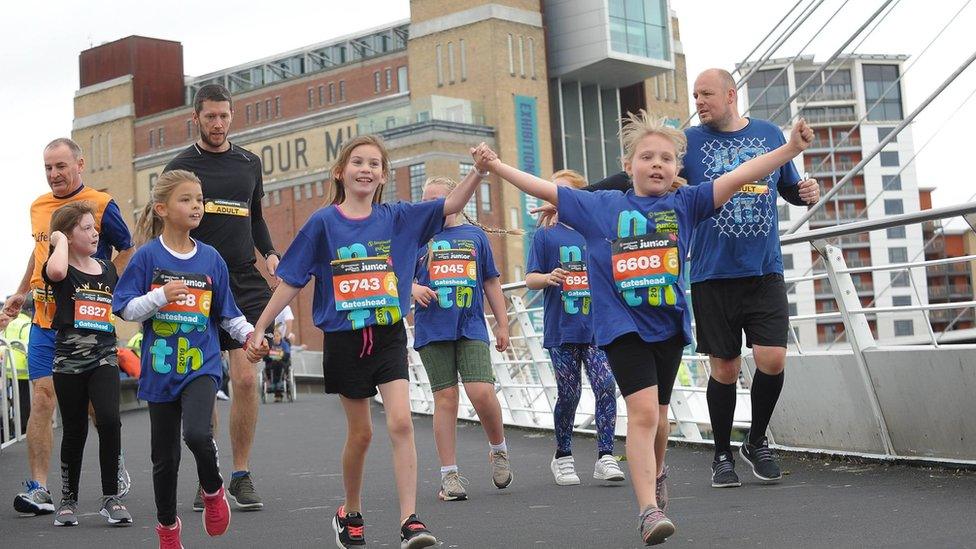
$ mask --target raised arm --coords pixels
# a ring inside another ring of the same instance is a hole
[[[537,198],[547,201],[555,206],[558,205],[558,193],[556,184],[508,165],[496,158],[488,163],[489,169],[495,172],[498,176],[512,184],[522,191]]]
[[[48,279],[54,282],[61,282],[67,276],[68,260],[68,244],[67,239],[63,233],[59,231],[53,231],[49,237],[49,241],[53,247],[52,251],[45,266],[45,273]]]
[[[714,207],[718,208],[724,205],[743,185],[763,178],[791,160],[810,146],[814,133],[802,117],[792,128],[789,142],[772,151],[754,158],[742,164],[732,171],[722,175],[714,181],[713,188]]]

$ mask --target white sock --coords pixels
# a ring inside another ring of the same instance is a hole
[[[451,472],[458,472],[458,467],[455,463],[455,465],[443,466],[440,469],[442,480]]]
[[[501,452],[499,451],[507,452],[507,444],[505,439],[503,438],[502,442],[497,445],[489,443],[491,451],[496,452]]]

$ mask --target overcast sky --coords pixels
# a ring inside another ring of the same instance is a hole
[[[11,293],[21,276],[32,246],[27,212],[31,201],[46,190],[41,150],[52,138],[70,135],[73,112],[72,96],[78,87],[78,53],[86,48],[134,34],[181,41],[184,49],[184,70],[190,75],[198,75],[409,17],[409,0],[373,0],[343,3],[314,1],[278,0],[274,2],[222,4],[175,1],[154,4],[152,10],[140,2],[121,3],[104,0],[74,1],[55,0],[44,2],[12,2],[6,5],[0,25],[0,65],[4,70],[0,88],[0,118],[4,126],[0,163],[5,170],[0,211],[4,236],[0,241],[3,265],[0,269],[0,294]],[[679,20],[689,79],[707,67],[732,68],[763,38],[794,2],[779,0],[737,0],[733,2],[670,0]],[[968,200],[976,191],[970,171],[959,172],[958,155],[969,155],[962,144],[971,138],[964,126],[976,120],[976,98],[967,102],[956,114],[951,114],[976,87],[976,67],[970,67],[912,125],[917,148],[942,128],[915,161],[920,185],[938,187],[933,199],[938,207]],[[900,0],[882,25],[857,49],[859,53],[907,54],[915,58],[949,19],[968,0]],[[908,114],[973,52],[976,6],[969,5],[903,80]],[[829,56],[882,2],[878,0],[850,0],[833,23],[805,50],[821,60]],[[843,0],[826,0],[818,11],[775,57],[793,56]]]

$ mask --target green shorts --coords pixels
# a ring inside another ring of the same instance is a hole
[[[431,390],[436,391],[458,385],[458,373],[464,383],[477,382],[495,383],[488,344],[481,340],[462,339],[457,341],[432,342],[417,350],[421,358],[429,379]]]

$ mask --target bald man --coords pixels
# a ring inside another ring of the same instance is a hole
[[[691,246],[690,276],[698,352],[709,355],[711,372],[706,394],[715,443],[711,485],[716,488],[741,486],[730,445],[743,331],[758,368],[751,388],[752,428],[739,453],[762,482],[779,482],[782,473],[764,435],[782,388],[789,326],[788,307],[778,229],[777,195],[794,205],[812,205],[820,199],[819,187],[815,179],[802,180],[791,161],[761,180],[743,187],[728,203],[696,227]],[[739,116],[736,83],[728,71],[710,68],[699,75],[694,84],[695,107],[701,123],[685,130],[688,148],[680,175],[691,185],[714,180],[749,159],[772,150],[786,142],[780,128],[770,122]],[[631,183],[623,172],[588,188],[630,190]],[[664,471],[659,471],[659,489],[664,483]]]

